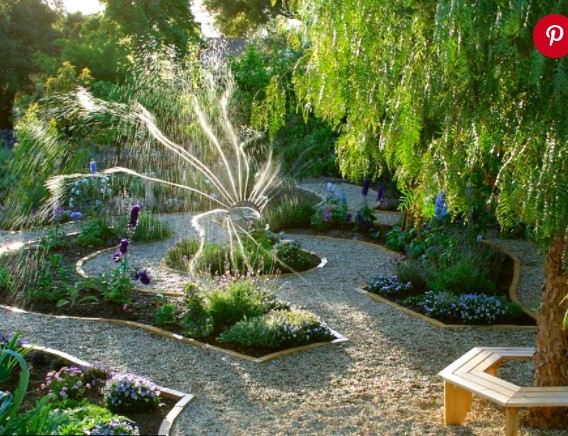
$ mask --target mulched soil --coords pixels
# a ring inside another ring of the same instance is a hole
[[[41,397],[45,396],[47,392],[41,389],[42,383],[45,383],[45,378],[47,373],[52,370],[58,370],[64,366],[72,366],[72,364],[64,360],[53,357],[40,352],[33,352],[25,356],[28,364],[30,372],[30,379],[26,395],[22,404],[21,411],[29,411]],[[136,423],[141,435],[156,435],[163,420],[169,412],[175,405],[177,401],[170,399],[162,398],[158,409],[152,411],[136,412],[117,412],[118,415],[127,417]],[[19,368],[13,371],[12,376],[2,388],[14,393],[17,388],[19,379]],[[98,393],[92,392],[85,396],[91,403],[104,406],[102,394]]]

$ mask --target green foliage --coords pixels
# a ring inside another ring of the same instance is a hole
[[[267,131],[269,137],[274,143],[274,148],[282,164],[283,172],[297,178],[316,176],[337,176],[336,157],[334,151],[336,136],[326,123],[311,116],[303,117],[295,112],[297,105],[292,83],[292,67],[302,52],[290,46],[284,39],[281,33],[271,31],[267,36],[256,38],[247,47],[246,52],[232,61],[231,68],[235,76],[235,81],[238,86],[235,96],[235,100],[241,112],[242,123],[250,123],[256,128]],[[270,27],[278,27],[277,22]]]
[[[281,342],[276,336],[271,321],[266,317],[255,317],[251,319],[245,319],[236,323],[228,330],[220,335],[219,340],[223,342],[232,343],[237,343],[246,346],[277,348]]]
[[[92,404],[86,403],[80,407],[65,409],[57,409],[52,412],[50,419],[56,418],[62,421],[57,428],[57,435],[69,435],[84,434],[87,432],[93,432],[96,426],[104,425],[112,420],[127,422],[133,422],[126,418],[116,415],[106,408]],[[121,427],[115,430],[121,434],[134,434]]]
[[[506,7],[498,2],[480,4],[475,1],[440,0],[435,2],[363,1],[348,0],[337,3],[331,11],[322,0],[300,0],[292,2],[303,27],[293,40],[310,40],[310,45],[296,65],[294,77],[295,91],[303,105],[341,131],[337,146],[339,164],[342,174],[354,179],[379,175],[385,166],[392,170],[401,190],[414,194],[412,210],[427,212],[437,191],[445,192],[451,215],[466,214],[482,205],[496,206],[500,225],[509,226],[518,218],[529,224],[535,224],[535,233],[541,241],[564,234],[568,224],[568,173],[564,170],[568,164],[568,154],[559,151],[568,138],[566,106],[561,103],[568,94],[566,60],[547,59],[537,52],[531,39],[536,22],[551,11],[568,14],[567,4],[558,0],[513,2]]]
[[[106,286],[102,293],[104,299],[121,304],[125,304],[130,302],[130,298],[134,288],[132,284],[130,275],[121,265],[112,271],[111,275],[102,279],[102,284]]]
[[[4,383],[8,381],[14,369],[18,364],[18,359],[11,353],[7,353],[8,350],[16,353],[22,357],[29,353],[31,349],[22,345],[19,340],[20,334],[15,334],[9,339],[0,333],[0,383]]]
[[[318,205],[310,221],[311,225],[318,230],[323,231],[328,230],[335,227],[344,228],[351,222],[352,217],[348,210],[347,202],[333,197],[329,197],[323,202]]]
[[[213,290],[207,294],[208,303],[207,306],[207,313],[213,319],[216,326],[231,325],[245,318],[251,318],[266,314],[271,308],[263,302],[266,294],[256,283],[251,280],[235,281],[222,288],[218,288]]]
[[[0,289],[6,290],[12,287],[13,283],[13,278],[10,269],[5,265],[0,264]]]
[[[15,182],[16,178],[9,170],[12,163],[13,156],[12,149],[3,147],[0,142],[0,198],[5,198],[7,194]]]
[[[278,231],[290,228],[296,228],[309,227],[312,215],[315,213],[314,203],[312,200],[295,197],[291,200],[280,205],[275,208],[270,209],[263,214],[263,223],[268,224],[273,231]]]
[[[452,265],[448,265],[441,269],[432,268],[426,280],[426,285],[430,290],[437,291],[450,291],[456,294],[461,294],[484,292],[491,294],[496,292],[496,285],[487,275],[487,271],[484,264],[478,262],[479,256],[464,256]]]
[[[471,234],[453,226],[440,224],[432,220],[420,234],[415,230],[408,232],[403,232],[397,227],[387,234],[387,246],[392,249],[405,252],[409,259],[396,263],[397,276],[404,282],[409,281],[419,288],[424,288],[438,292],[447,291],[458,294],[477,293],[481,292],[491,294],[496,292],[496,279],[501,260],[500,255],[493,249],[476,241]]]
[[[278,240],[270,230],[252,230],[249,234],[240,236],[240,243],[236,241],[232,251],[230,246],[210,243],[206,243],[200,257],[195,260],[195,267],[197,271],[209,272],[214,275],[222,275],[228,272],[235,273],[274,273],[277,269],[284,273],[291,270],[277,260],[277,248],[275,244]],[[193,258],[200,248],[200,243],[194,240],[183,240],[170,249],[166,258],[166,264],[170,267],[182,270],[188,269]],[[299,268],[312,266],[307,257],[307,253],[295,251],[293,264]],[[298,272],[303,269],[293,269]]]
[[[182,320],[182,329],[184,335],[194,338],[200,338],[208,336],[213,333],[215,327],[213,318],[208,313],[206,306],[204,295],[194,289],[187,292],[186,296],[187,310]]]
[[[427,270],[427,266],[424,262],[420,260],[414,261],[400,261],[396,263],[396,274],[400,281],[404,283],[412,283],[416,288],[423,289],[426,287],[426,279],[429,275],[429,271]]]
[[[208,11],[215,17],[215,24],[225,36],[235,37],[244,36],[260,27],[268,22],[270,18],[274,17],[279,14],[289,13],[286,8],[286,2],[281,0],[244,0],[236,2],[229,0],[204,0],[203,4]]]
[[[108,222],[103,218],[92,218],[83,224],[81,234],[76,239],[76,243],[82,246],[105,247],[111,245],[115,245],[120,238],[117,231],[109,226]]]
[[[146,44],[155,49],[161,47],[172,47],[180,59],[185,56],[191,43],[200,42],[200,33],[191,11],[190,4],[183,0],[174,0],[159,2],[144,2],[133,8],[131,2],[127,0],[102,0],[105,5],[104,18],[116,23],[123,37],[127,37],[136,49],[143,48]]]
[[[0,38],[3,42],[0,46],[0,59],[2,59],[2,67],[0,71],[0,129],[12,128],[12,115],[15,97],[18,92],[33,89],[33,83],[32,76],[40,71],[34,60],[34,56],[37,52],[52,53],[56,50],[54,43],[56,32],[53,26],[56,20],[56,14],[43,0],[17,1],[13,0],[3,1],[0,7]]]
[[[302,249],[299,242],[291,240],[282,240],[274,246],[274,248],[277,261],[284,269],[292,271],[304,271],[314,266],[314,259],[309,253]]]
[[[163,304],[156,308],[155,321],[156,325],[163,325],[174,324],[176,321],[176,315],[175,308],[174,304],[170,303],[165,303],[167,304]]]
[[[227,331],[220,335],[219,341],[236,343],[247,346],[274,348],[285,346],[290,347],[305,345],[309,343],[332,340],[333,335],[325,324],[321,322],[317,316],[310,312],[298,310],[291,310],[287,311],[274,311],[265,316],[261,316],[243,320],[235,324]]]
[[[132,236],[128,235],[131,240],[137,242],[148,242],[166,239],[172,236],[172,232],[166,223],[155,217],[152,214],[144,212],[140,214],[137,226]],[[118,226],[120,239],[127,237],[126,228],[127,230],[128,219],[124,219],[120,220]]]
[[[61,226],[57,225],[49,229],[46,235],[40,238],[37,243],[38,248],[48,253],[54,250],[58,250],[63,249],[69,247],[69,242],[67,239],[67,233]]]

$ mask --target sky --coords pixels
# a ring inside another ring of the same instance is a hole
[[[213,18],[206,12],[204,10],[202,6],[202,0],[194,0],[192,3],[192,11],[195,17],[196,21],[201,22],[204,35],[208,37],[213,36],[219,36],[219,33],[213,28]],[[103,7],[98,0],[63,0],[63,4],[68,12],[76,12],[80,11],[84,14],[91,14],[99,12],[103,10]]]

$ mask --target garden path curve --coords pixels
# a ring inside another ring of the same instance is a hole
[[[475,346],[534,346],[536,332],[527,330],[439,329],[419,319],[407,315],[390,306],[377,303],[354,290],[372,274],[392,272],[391,256],[377,247],[356,241],[313,237],[296,235],[305,248],[316,251],[329,260],[327,267],[302,275],[281,278],[278,295],[317,313],[334,328],[351,340],[343,346],[323,347],[277,359],[266,364],[251,363],[205,349],[190,346],[127,327],[72,320],[58,320],[32,315],[0,312],[0,327],[6,331],[20,331],[28,341],[58,349],[89,361],[102,361],[117,369],[134,371],[146,375],[160,384],[196,395],[196,400],[182,414],[174,427],[173,434],[342,434],[346,433],[395,434],[455,434],[455,429],[443,426],[443,383],[436,373]],[[475,402],[464,431],[482,435],[493,435],[502,431],[502,412],[490,403]],[[532,384],[531,366],[525,362],[515,362],[501,371],[502,377],[521,385]],[[166,219],[174,224],[174,230],[187,227],[187,220],[173,214]],[[527,430],[525,434],[543,434]]]

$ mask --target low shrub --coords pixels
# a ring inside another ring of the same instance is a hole
[[[468,259],[460,259],[453,265],[438,269],[431,268],[426,279],[426,286],[433,291],[440,292],[438,291],[449,290],[454,293],[466,294],[484,292],[493,294],[496,290],[496,284],[487,277],[486,271],[481,270],[479,264],[474,264]]]
[[[155,321],[156,325],[161,325],[176,324],[176,315],[175,308],[174,304],[170,303],[166,303],[156,308]]]
[[[257,283],[250,279],[229,283],[226,287],[215,289],[207,294],[208,303],[206,307],[207,313],[214,321],[216,327],[224,325],[231,325],[245,318],[251,318],[269,313],[270,307],[264,301],[266,293]]]
[[[271,313],[270,316],[277,336],[283,345],[290,347],[304,345],[310,343],[324,341],[328,341],[333,338],[333,334],[327,325],[316,315],[310,312],[302,310],[291,310],[289,311],[276,311]]]
[[[108,408],[113,411],[145,411],[154,409],[158,406],[160,399],[160,392],[155,384],[142,377],[131,374],[117,374],[107,381],[105,388],[103,390],[104,399]]]
[[[274,245],[273,249],[277,260],[284,270],[291,271],[303,271],[308,269],[314,265],[313,257],[307,252],[301,248],[301,244],[296,241],[287,239],[280,241]]]
[[[220,342],[237,343],[244,346],[255,347],[278,348],[281,343],[274,330],[273,322],[265,317],[253,317],[255,318],[241,320],[233,325],[230,329],[219,336]]]
[[[193,283],[188,283],[185,288],[185,297],[187,305],[187,311],[184,315],[182,321],[182,330],[184,335],[194,338],[200,338],[208,336],[212,334],[215,327],[213,318],[208,313],[206,307],[206,301],[198,286]]]
[[[401,295],[413,288],[411,282],[403,282],[396,276],[391,276],[379,275],[370,278],[368,282],[368,288],[371,292],[376,293],[382,295]]]
[[[416,288],[422,289],[426,287],[426,282],[429,272],[428,267],[425,262],[418,260],[412,260],[410,261],[399,261],[395,263],[396,275],[401,282],[406,283],[411,283]]]
[[[92,246],[97,247],[110,246],[114,245],[119,238],[118,232],[113,228],[111,228],[106,220],[101,218],[93,218],[88,221],[85,224],[80,235],[76,239],[77,244],[84,246]]]
[[[233,325],[230,329],[220,335],[219,340],[223,342],[236,343],[246,346],[276,348],[284,346],[289,347],[304,345],[311,343],[330,340],[334,337],[331,331],[315,314],[301,310],[291,310],[289,311],[273,311],[266,315],[242,320]]]
[[[314,202],[311,200],[305,200],[296,197],[285,203],[273,209],[269,210],[264,213],[263,222],[276,232],[284,229],[307,227],[310,225],[311,218],[315,212]]]

